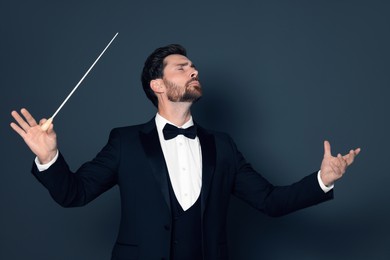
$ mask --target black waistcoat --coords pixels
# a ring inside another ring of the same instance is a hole
[[[172,229],[171,252],[171,260],[202,260],[202,248],[201,211],[200,194],[194,205],[185,211],[183,210],[176,197],[171,184],[169,176],[168,177],[169,189],[172,214]]]

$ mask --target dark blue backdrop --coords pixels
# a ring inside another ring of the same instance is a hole
[[[254,167],[275,184],[289,184],[318,169],[323,155],[323,139],[330,139],[333,151],[345,153],[351,148],[362,146],[362,154],[335,187],[335,200],[277,219],[267,217],[234,198],[228,216],[230,253],[233,259],[390,259],[390,220],[388,159],[389,153],[389,87],[390,5],[388,1],[141,1],[2,1],[0,3],[1,53],[0,98],[1,164],[3,168],[0,186],[0,259],[89,259],[108,260],[116,236],[120,210],[118,190],[114,188],[84,208],[64,209],[54,203],[47,192],[29,172],[34,157],[9,126],[11,110],[26,107],[38,118],[50,116],[81,77],[114,34],[119,31],[118,38],[54,121],[61,150],[73,169],[94,156],[105,143],[112,127],[144,122],[154,116],[155,110],[142,91],[139,76],[145,58],[154,48],[170,43],[180,43],[187,47],[190,57],[199,69],[205,97],[192,109],[195,119],[206,127],[228,132]]]

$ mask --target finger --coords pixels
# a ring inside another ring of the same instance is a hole
[[[337,158],[339,162],[339,167],[342,174],[345,172],[348,165],[348,163],[341,154],[338,154]]]
[[[54,127],[53,123],[51,123],[47,131],[48,134],[50,134],[54,132]]]
[[[13,121],[10,125],[12,129],[16,132],[23,138],[25,137],[26,133],[25,131],[16,124]]]
[[[40,125],[44,124],[47,120],[48,119],[44,118],[40,120],[39,125]]]
[[[346,161],[344,157],[345,156],[343,156],[339,153],[337,156],[337,158],[341,164],[347,163],[346,162]]]
[[[27,121],[30,126],[32,127],[37,125],[37,123],[35,119],[33,117],[29,112],[27,109],[23,108],[22,107],[21,112]]]
[[[354,158],[360,153],[361,149],[359,148],[358,148],[354,150],[350,150],[349,154],[348,154],[342,157],[347,161],[348,166],[352,164],[354,162]]]
[[[361,148],[358,148],[354,150],[355,156],[356,156],[361,152]]]
[[[343,157],[346,162],[347,162],[347,166],[351,165],[353,163],[354,159],[354,158],[356,155],[354,151],[355,150],[350,150],[349,154],[348,154],[344,156]]]
[[[335,159],[336,164],[337,162],[337,167],[342,167],[344,162],[344,161],[341,154],[338,154],[336,158]]]
[[[324,142],[324,156],[331,156],[331,148],[330,144],[326,139]]]
[[[52,120],[48,126],[45,127],[47,127],[46,131],[49,133],[52,133],[53,131],[53,127],[54,127],[52,122]],[[42,129],[42,127],[49,119],[44,118],[40,120],[39,124],[41,127]]]
[[[12,111],[11,114],[13,117],[24,131],[27,131],[30,127],[26,122],[16,111]]]

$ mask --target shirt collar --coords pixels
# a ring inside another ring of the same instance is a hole
[[[187,128],[193,125],[194,125],[193,119],[191,115],[190,118],[186,123],[185,122],[182,126],[178,126],[166,119],[158,113],[157,112],[155,119],[156,124],[158,132],[161,133],[166,123],[167,125],[167,123],[177,126],[175,127],[183,128]]]

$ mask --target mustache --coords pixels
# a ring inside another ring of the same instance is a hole
[[[185,84],[187,85],[191,83],[191,82],[198,81],[199,83],[199,78],[197,77],[195,77],[191,79]]]

